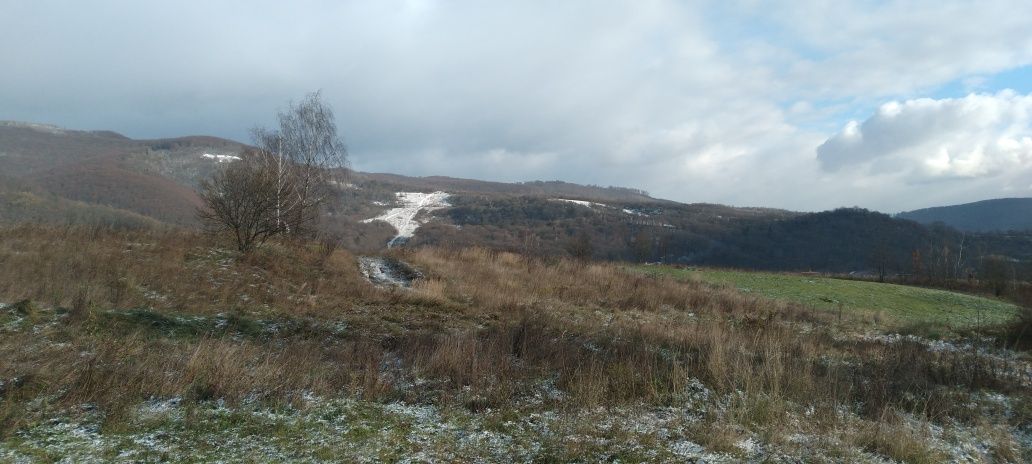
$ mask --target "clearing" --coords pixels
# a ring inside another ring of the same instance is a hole
[[[840,309],[856,312],[880,313],[904,325],[933,324],[956,328],[961,328],[1000,323],[1013,318],[1018,310],[1014,305],[1004,301],[941,290],[884,283],[782,273],[771,273],[716,269],[679,269],[667,266],[648,266],[646,272],[670,275],[676,278],[698,280],[712,284],[732,286],[740,291],[768,298],[796,303],[819,309],[834,311]]]

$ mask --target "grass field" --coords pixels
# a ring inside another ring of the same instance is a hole
[[[678,278],[699,280],[713,284],[733,286],[740,291],[768,298],[798,303],[822,310],[837,311],[865,312],[880,314],[901,325],[930,324],[956,328],[962,328],[1003,323],[1013,318],[1017,312],[1017,307],[1007,302],[941,290],[875,282],[847,280],[814,276],[713,269],[680,269],[663,266],[648,266],[645,270],[650,273],[666,274]]]

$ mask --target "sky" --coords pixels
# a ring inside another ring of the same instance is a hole
[[[497,1],[482,0],[268,1],[0,1],[0,119],[54,124],[73,129],[112,130],[137,139],[202,134],[247,141],[251,127],[272,125],[277,111],[317,89],[334,110],[354,168],[365,171],[462,177],[503,181],[553,180],[639,188],[667,199],[812,211],[851,205],[891,212],[1000,197],[1032,197],[1032,1],[761,1],[757,0]]]

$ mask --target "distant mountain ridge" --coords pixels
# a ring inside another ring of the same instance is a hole
[[[1032,268],[1032,232],[961,234],[952,228],[928,227],[919,223],[940,220],[959,227],[1032,228],[1032,221],[1018,222],[1016,218],[1032,219],[1032,199],[1008,199],[975,208],[976,213],[922,218],[920,211],[891,216],[853,207],[816,213],[698,203],[690,204],[654,198],[639,189],[574,184],[560,181],[496,182],[438,176],[421,177],[349,171],[320,220],[322,230],[356,253],[379,253],[398,232],[384,221],[366,221],[399,206],[399,192],[446,192],[449,207],[417,213],[420,225],[409,242],[409,246],[480,247],[553,257],[587,249],[595,259],[711,265],[793,271],[853,272],[877,269],[886,273],[944,273],[943,263],[963,247],[965,263],[950,263],[951,272],[977,265],[980,255],[1005,255]],[[132,227],[155,224],[196,228],[197,184],[247,148],[246,144],[207,135],[136,141],[111,131],[81,131],[34,123],[0,122],[0,224],[31,222],[88,224]]]
[[[1014,231],[1032,230],[1032,198],[1001,198],[956,205],[926,208],[897,214],[896,217],[915,221],[924,224],[931,224],[940,222],[960,230],[969,232]]]

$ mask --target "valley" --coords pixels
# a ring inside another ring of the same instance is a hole
[[[106,132],[79,132],[35,125],[0,125],[0,168],[17,177],[0,191],[0,341],[0,453],[1,461],[132,462],[379,461],[863,462],[1022,461],[1032,452],[1032,368],[1025,277],[1032,254],[1032,232],[965,232],[855,208],[814,213],[676,202],[653,198],[640,190],[549,182],[510,183],[341,171],[312,236],[274,239],[249,252],[236,251],[224,237],[202,231],[194,214],[202,181],[243,161],[245,145],[209,137],[137,141]],[[994,295],[989,261],[1006,265],[1003,295]]]
[[[531,464],[997,464],[1032,461],[1032,1],[616,1],[367,0],[280,2],[0,1],[0,458],[0,464],[510,463]]]

